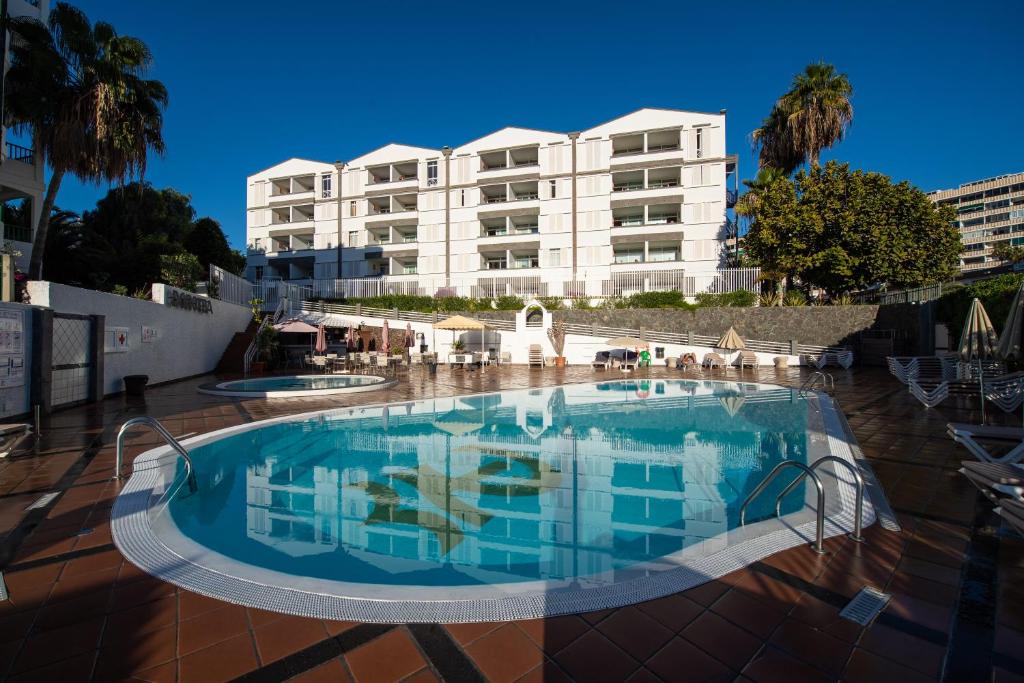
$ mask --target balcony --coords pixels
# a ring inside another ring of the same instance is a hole
[[[377,198],[372,198],[368,200],[368,213],[371,215],[384,215],[392,213],[391,202],[391,197],[379,197]]]
[[[5,159],[33,165],[35,159],[34,150],[30,148],[25,147],[9,142],[5,142]]]
[[[508,201],[508,193],[506,185],[494,185],[490,186],[485,186],[480,188],[481,198],[481,203],[488,204],[502,203]]]
[[[626,192],[644,189],[644,171],[632,171],[620,173],[614,173],[612,176],[613,188],[613,192]]]
[[[527,182],[525,183],[513,183],[509,185],[510,194],[514,201],[527,201],[539,199],[538,182]]]
[[[301,195],[307,193],[313,193],[315,188],[315,175],[306,175],[273,179],[270,181],[271,185],[271,198],[294,198],[295,195]]]
[[[672,154],[664,154],[681,151],[681,133],[679,129],[622,135],[612,138],[612,159],[642,155],[661,154],[666,158],[671,158]]]
[[[314,219],[314,208],[312,204],[307,205],[297,205],[271,208],[271,226],[285,226],[302,223],[312,222]]]
[[[539,166],[538,147],[533,145],[526,147],[480,153],[480,172],[484,173],[512,169],[519,169],[530,168]]]
[[[414,161],[405,162],[369,167],[367,169],[367,184],[373,186],[384,184],[399,183],[407,182],[413,186],[418,179],[418,162]]]

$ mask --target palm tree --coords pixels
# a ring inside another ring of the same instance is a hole
[[[833,65],[820,62],[809,66],[794,78],[791,88],[775,104],[771,112],[759,128],[750,135],[754,149],[760,149],[759,160],[761,166],[774,166],[788,174],[806,161],[812,166],[818,165],[821,151],[842,140],[854,116],[850,101],[852,87],[846,75],[837,72]]]
[[[9,27],[13,34],[4,113],[7,124],[30,132],[35,149],[41,152],[52,170],[35,234],[29,274],[32,279],[40,278],[51,215],[63,177],[68,173],[86,182],[120,183],[145,173],[148,151],[163,154],[162,113],[167,103],[167,90],[161,82],[144,78],[153,60],[148,47],[138,38],[118,35],[111,25],[101,21],[92,25],[84,13],[65,3],[57,3],[49,14],[49,28],[30,18],[10,19]]]

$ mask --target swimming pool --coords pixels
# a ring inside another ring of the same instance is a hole
[[[396,382],[379,376],[365,375],[297,375],[254,378],[224,382],[212,385],[204,385],[199,388],[200,393],[225,396],[261,398],[277,398],[311,396],[316,396],[367,391],[393,386]]]
[[[114,537],[123,554],[144,569],[187,588],[236,603],[325,618],[371,621],[473,621],[533,617],[619,606],[684,590],[787,547],[808,542],[814,531],[808,485],[784,500],[781,517],[774,516],[774,498],[788,480],[780,481],[755,502],[741,527],[738,506],[774,465],[786,458],[806,463],[830,454],[852,460],[838,416],[828,397],[760,384],[677,380],[624,380],[337,410],[289,417],[223,430],[188,441],[200,485],[196,494],[164,496],[182,481],[183,463],[161,448],[142,454],[114,509]],[[852,527],[852,481],[823,467],[830,536]],[[866,502],[865,526],[876,516],[870,500]]]

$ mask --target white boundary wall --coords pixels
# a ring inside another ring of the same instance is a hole
[[[212,313],[165,305],[163,301],[170,300],[174,288],[160,284],[153,285],[153,301],[149,301],[43,281],[28,282],[28,291],[33,305],[48,307],[58,312],[105,316],[106,338],[112,328],[124,328],[127,332],[127,343],[123,351],[104,353],[104,394],[122,392],[124,375],[141,374],[148,375],[150,384],[169,381],[212,372],[234,334],[244,330],[252,316],[248,307],[195,295],[187,295],[211,303]],[[152,342],[142,343],[142,327],[155,329],[156,335]]]

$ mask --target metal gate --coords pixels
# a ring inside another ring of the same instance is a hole
[[[51,406],[55,407],[93,399],[94,374],[97,370],[95,360],[97,350],[93,347],[96,336],[93,332],[94,319],[87,315],[82,315],[53,312],[52,345]]]

